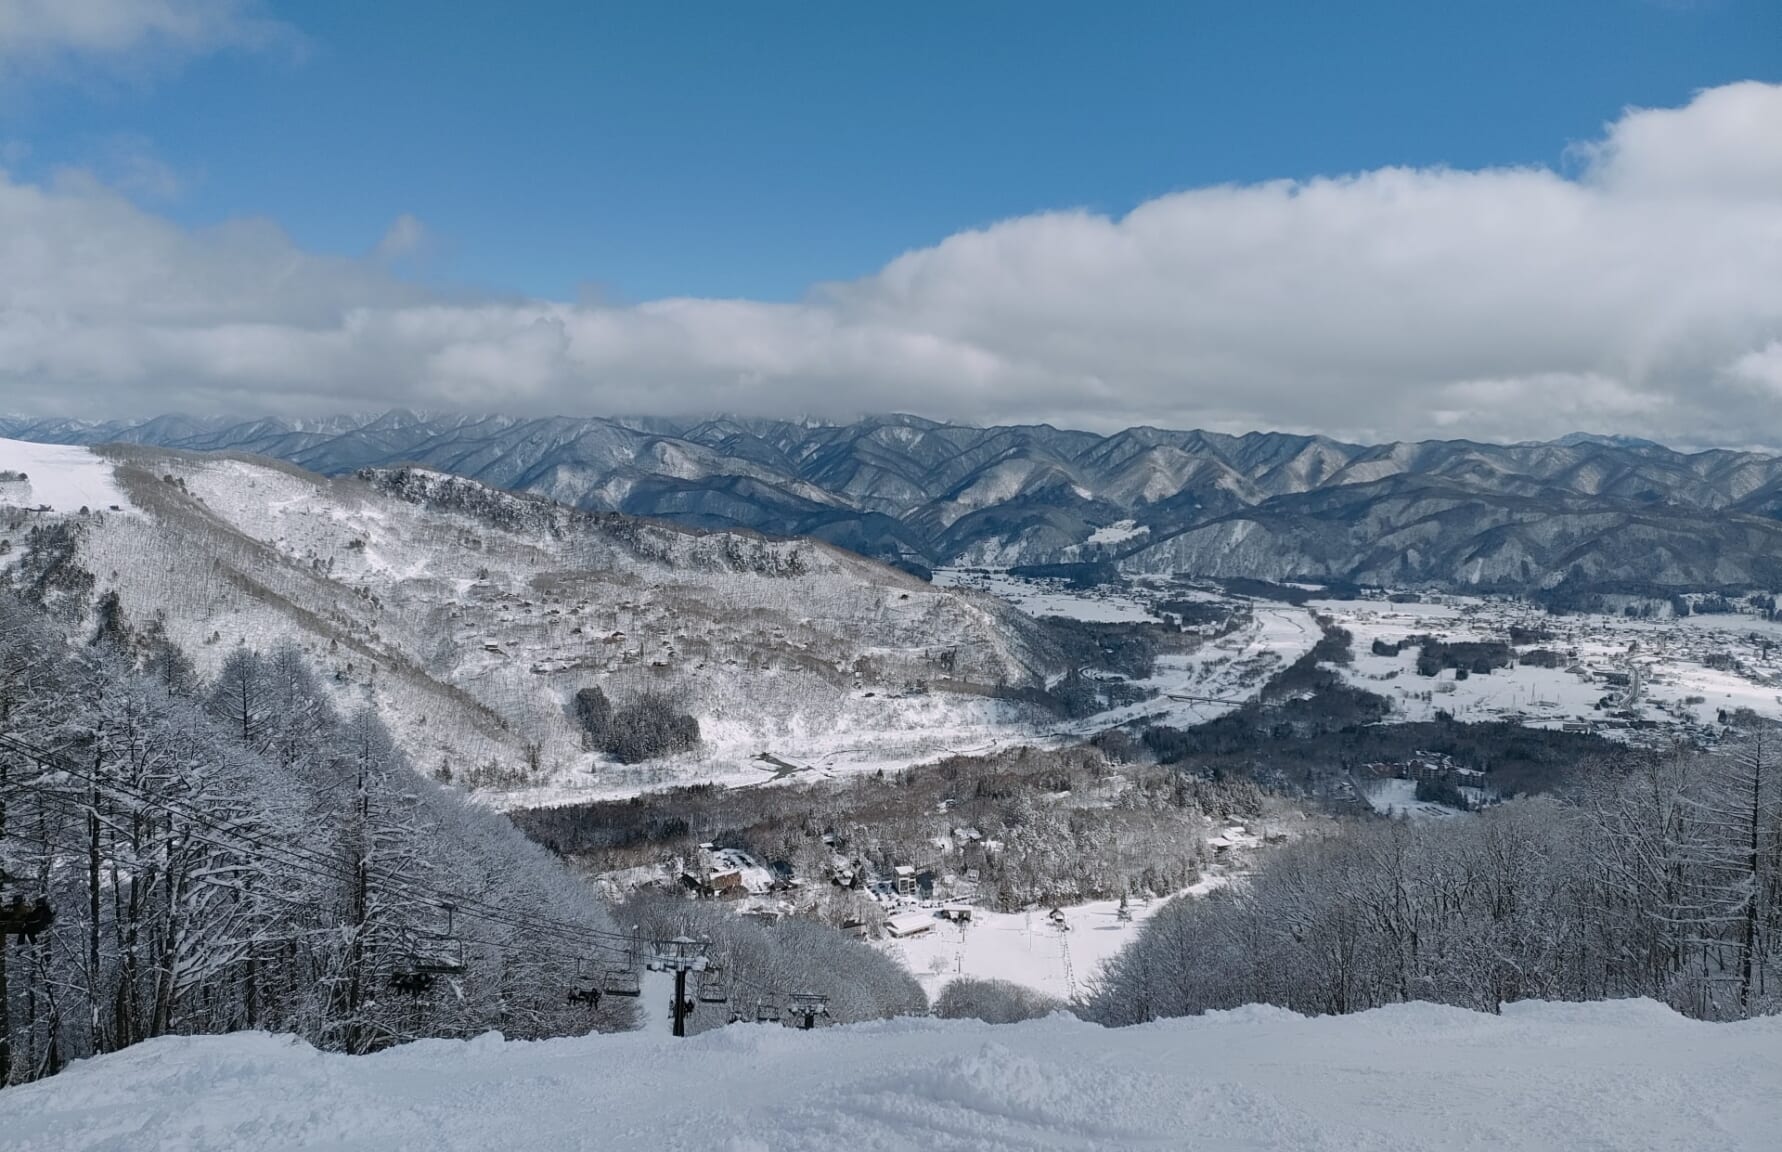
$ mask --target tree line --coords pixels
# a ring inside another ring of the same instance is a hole
[[[1721,750],[1635,758],[1597,773],[1560,796],[1524,797],[1470,818],[1422,822],[1367,820],[1350,823],[1337,835],[1302,840],[1266,857],[1249,879],[1197,900],[1177,900],[1147,922],[1136,940],[1107,965],[1081,1009],[1105,1024],[1124,1024],[1261,1002],[1309,1013],[1345,1013],[1408,1000],[1429,1000],[1493,1012],[1511,1000],[1652,996],[1698,1018],[1723,1019],[1782,1011],[1782,733],[1746,714],[1741,739]]]
[[[71,643],[66,630],[12,595],[0,594],[0,903],[47,904],[54,921],[33,936],[0,935],[0,1085],[52,1074],[68,1061],[159,1035],[258,1028],[293,1033],[320,1047],[360,1053],[418,1036],[465,1036],[496,1027],[511,1035],[540,1036],[630,1025],[628,1005],[570,1006],[564,996],[582,956],[621,936],[597,901],[555,860],[502,820],[417,776],[371,709],[338,710],[296,645],[234,650],[208,681],[153,626],[133,631],[115,603],[101,608],[92,643]],[[438,981],[398,979],[428,965],[444,972]]]

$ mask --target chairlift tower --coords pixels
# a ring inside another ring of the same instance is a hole
[[[676,978],[673,1002],[673,1036],[685,1037],[685,1017],[694,1005],[686,990],[686,977],[689,972],[704,972],[708,966],[709,940],[697,940],[681,935],[671,940],[657,943],[648,966],[652,971],[672,972]]]
[[[828,1017],[828,995],[814,993],[797,992],[790,994],[790,1013],[801,1022],[797,1025],[803,1030],[810,1030],[814,1028],[816,1017]]]

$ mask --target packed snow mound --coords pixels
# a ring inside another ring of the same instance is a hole
[[[1583,1005],[1526,1003],[1494,1016],[1423,1004],[1313,1020],[1265,1007],[1110,1031],[1063,1016],[1009,1027],[911,1019],[812,1032],[744,1024],[682,1040],[636,1033],[538,1042],[424,1041],[363,1058],[322,1054],[290,1038],[257,1033],[205,1038],[165,1038],[76,1065],[51,1080],[0,1092],[0,1149],[13,1152],[281,1149],[446,1150],[719,1150],[1240,1148],[1244,1149],[1773,1149],[1782,1124],[1782,1019],[1713,1025],[1687,1020],[1648,1000]]]
[[[0,480],[0,503],[33,508],[46,507],[57,513],[71,513],[86,508],[95,513],[115,506],[121,509],[130,506],[114,476],[114,464],[85,446],[46,444],[0,439],[0,474],[24,473],[24,481]]]

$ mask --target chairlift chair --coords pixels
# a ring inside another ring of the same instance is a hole
[[[583,1004],[597,1008],[604,993],[602,987],[599,973],[591,969],[587,961],[578,958],[576,962],[576,973],[567,994],[567,1004]]]
[[[716,966],[710,966],[702,973],[697,992],[698,1000],[703,1003],[712,1004],[722,1004],[728,1001],[728,990],[722,974],[722,969]]]
[[[635,968],[614,968],[607,971],[602,980],[602,990],[606,995],[636,998],[641,995],[641,982],[639,974]]]
[[[788,1024],[807,1029],[813,1027],[817,1018],[825,1018],[829,1017],[827,994],[796,992],[791,994]]]
[[[755,1018],[758,1023],[777,1023],[780,1019],[780,1011],[777,1005],[762,1001],[757,1003]]]
[[[442,937],[434,937],[412,952],[410,959],[410,966],[414,972],[430,975],[460,975],[466,971],[466,955],[463,941]]]

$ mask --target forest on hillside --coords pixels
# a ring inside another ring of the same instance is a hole
[[[81,635],[10,593],[0,592],[0,928],[0,1086],[53,1074],[71,1061],[159,1035],[261,1029],[298,1035],[320,1048],[362,1053],[423,1036],[470,1036],[492,1029],[520,1038],[632,1027],[638,1002],[623,994],[657,942],[615,922],[589,887],[499,816],[415,772],[370,706],[339,710],[297,644],[234,649],[207,680],[153,622],[135,628],[112,596],[73,618],[97,622]],[[891,962],[814,923],[804,933],[762,932],[748,938],[742,966],[780,1003],[791,989],[828,986],[838,948],[863,972]],[[837,1020],[910,1010],[911,988],[886,971],[868,992],[835,996]]]
[[[1739,738],[1719,750],[1625,757],[1575,782],[1560,795],[1517,798],[1475,816],[1426,821],[1363,819],[1342,822],[1335,834],[1301,839],[1264,858],[1247,881],[1196,900],[1176,900],[1146,923],[1138,938],[1105,969],[1081,1011],[1110,1026],[1262,1002],[1308,1013],[1341,1013],[1412,1000],[1428,1000],[1488,1011],[1522,999],[1576,1000],[1647,996],[1704,1019],[1736,1018],[1782,1011],[1782,730],[1744,713]]]

